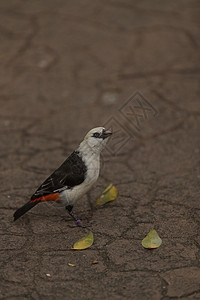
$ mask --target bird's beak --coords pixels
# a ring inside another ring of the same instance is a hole
[[[102,134],[103,139],[104,139],[112,135],[112,134],[111,130],[104,130]]]

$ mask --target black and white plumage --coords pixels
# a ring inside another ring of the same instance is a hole
[[[73,206],[77,199],[78,199],[88,192],[99,177],[100,165],[100,154],[106,144],[108,137],[113,133],[107,130],[103,127],[98,127],[89,131],[77,149],[64,161],[62,165],[51,174],[40,186],[32,196],[30,201],[20,208],[14,213],[14,220],[18,219],[21,216],[37,204],[41,202],[52,201],[59,202],[65,205],[71,215],[75,218],[72,211]]]

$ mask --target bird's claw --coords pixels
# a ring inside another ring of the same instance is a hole
[[[75,222],[77,226],[84,228],[86,227],[83,225],[81,220],[79,219],[78,218]]]

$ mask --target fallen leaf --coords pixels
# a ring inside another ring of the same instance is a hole
[[[162,241],[157,232],[153,229],[151,229],[149,233],[147,235],[142,241],[142,245],[145,249],[146,248],[150,249],[157,248],[162,244]]]
[[[93,244],[94,240],[93,233],[90,231],[88,235],[82,238],[76,242],[75,243],[71,249],[76,250],[82,250],[88,248]]]
[[[101,195],[97,200],[95,204],[95,206],[98,206],[103,205],[108,202],[115,200],[117,196],[118,192],[116,188],[116,187],[111,184],[104,190],[104,191]]]
[[[99,262],[95,260],[91,262],[93,263],[91,264],[98,264]]]
[[[69,263],[68,264],[69,266],[73,267],[77,266],[75,264]]]

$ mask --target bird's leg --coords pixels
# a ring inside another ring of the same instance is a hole
[[[81,221],[81,220],[76,217],[75,214],[72,209],[73,209],[73,206],[72,205],[68,205],[67,207],[66,205],[66,210],[69,212],[70,216],[74,219],[75,223],[79,226],[82,226]]]

